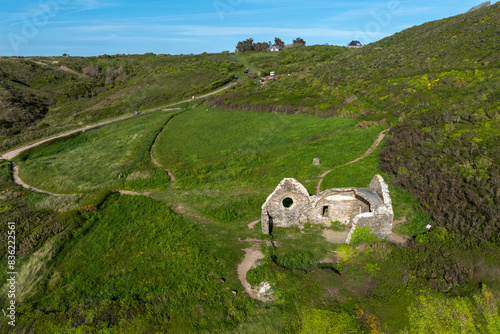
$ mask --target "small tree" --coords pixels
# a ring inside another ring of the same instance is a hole
[[[237,46],[236,47],[237,51],[240,52],[253,51],[254,49],[253,38],[249,38],[249,39],[242,41],[238,42]]]
[[[284,48],[285,44],[280,38],[276,37],[274,39],[274,45],[278,46],[280,49]]]
[[[293,45],[303,46],[307,45],[306,44],[305,40],[300,37],[296,38],[293,42]]]
[[[259,42],[254,44],[254,50],[257,51],[267,51],[265,50],[269,49],[269,44],[266,42]]]

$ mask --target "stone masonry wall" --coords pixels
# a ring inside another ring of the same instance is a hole
[[[330,227],[332,221],[338,221],[351,227],[346,243],[350,242],[353,233],[357,227],[369,227],[371,233],[382,239],[391,238],[393,214],[392,203],[387,185],[380,175],[375,175],[367,188],[349,188],[329,189],[317,195],[310,195],[304,186],[292,177],[282,180],[275,190],[267,199],[262,208],[261,216],[262,230],[265,234],[272,233],[273,227],[287,227],[296,226],[300,228],[306,223],[321,224],[326,227]]]
[[[367,189],[374,191],[382,198],[382,204],[378,205],[373,212],[365,213],[359,215],[354,218],[351,229],[345,243],[349,244],[356,228],[362,228],[367,227],[370,229],[370,233],[375,235],[380,239],[392,239],[392,223],[394,215],[393,212],[392,203],[387,185],[380,175],[375,175]]]

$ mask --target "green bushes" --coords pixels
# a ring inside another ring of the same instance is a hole
[[[420,117],[421,129],[410,124],[406,124],[396,127],[387,141],[387,147],[381,156],[384,170],[394,177],[395,181],[416,196],[425,211],[438,225],[447,227],[466,239],[474,238],[498,241],[498,230],[500,226],[500,197],[494,190],[500,186],[499,170],[500,163],[497,158],[500,152],[492,144],[500,139],[500,132],[485,132],[482,126],[457,125],[450,137],[443,132],[444,123]]]
[[[359,227],[354,230],[354,231],[352,235],[350,244],[355,247],[362,244],[370,244],[374,243],[378,241],[378,239],[376,235],[370,233],[370,229],[369,227],[363,228],[359,228]]]
[[[346,312],[334,312],[329,310],[313,309],[304,309],[301,315],[302,325],[300,333],[303,334],[308,334],[323,333],[328,334],[359,333],[363,333],[356,319],[356,317]]]
[[[409,308],[410,318],[410,329],[407,333],[416,333],[421,334],[438,332],[443,333],[496,333],[500,332],[500,316],[498,312],[498,299],[493,296],[486,286],[483,286],[480,293],[475,294],[473,298],[462,297],[448,298],[442,295],[436,294],[422,295],[418,297],[417,303]]]
[[[292,269],[305,270],[316,268],[316,262],[320,259],[318,259],[309,251],[297,250],[286,253],[281,256],[277,257],[274,259],[277,264],[286,268]]]

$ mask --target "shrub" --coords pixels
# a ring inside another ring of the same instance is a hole
[[[355,316],[351,315],[344,311],[338,313],[329,310],[313,309],[311,310],[304,310],[301,315],[302,323],[302,328],[300,333],[305,334],[322,333],[331,334],[354,333],[360,333],[362,332]]]
[[[346,264],[350,262],[356,257],[358,253],[356,249],[350,245],[343,244],[339,246],[337,250],[337,254],[339,258],[338,271],[341,273]]]
[[[362,244],[370,244],[375,243],[379,240],[378,239],[376,235],[370,233],[370,229],[369,227],[366,227],[362,228],[356,228],[353,233],[352,235],[350,244],[355,247]]]
[[[448,298],[442,295],[438,294],[423,295],[418,297],[417,303],[409,308],[410,325],[410,329],[409,333],[416,333],[420,334],[431,333],[500,333],[500,317],[497,306],[498,301],[491,293],[486,286],[483,286],[481,292],[476,294],[473,299],[464,297]]]
[[[310,251],[297,250],[285,254],[278,257],[275,257],[275,261],[277,264],[286,268],[304,270],[312,269],[317,267],[316,261],[318,260],[315,257]]]

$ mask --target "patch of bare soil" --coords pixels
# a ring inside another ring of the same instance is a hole
[[[242,250],[245,251],[245,256],[242,262],[238,266],[238,277],[244,288],[251,298],[263,302],[270,302],[273,300],[269,298],[261,297],[258,293],[258,289],[253,289],[246,279],[246,275],[249,270],[256,267],[256,262],[264,258],[264,254],[259,250],[252,248]]]
[[[139,196],[149,196],[152,194],[149,192],[139,193],[137,192],[125,190],[120,190],[116,192],[121,195]]]
[[[407,243],[410,239],[409,237],[402,235],[400,235],[394,232],[392,232],[392,234],[393,242],[398,244],[401,245],[406,245]],[[407,218],[405,217],[404,217],[400,220],[394,221],[392,222],[393,226],[393,228],[399,224],[407,222]]]
[[[341,244],[345,243],[346,240],[349,233],[349,230],[340,232],[339,231],[327,230],[323,230],[322,235],[325,239],[328,242],[336,244]]]
[[[339,263],[339,259],[337,255],[335,253],[334,255],[328,256],[324,259],[318,262],[318,263],[323,264],[328,264],[326,263],[335,264]]]
[[[247,225],[248,227],[248,229],[253,229],[256,224],[259,224],[257,223],[261,220],[257,220],[257,221],[252,222]]]

